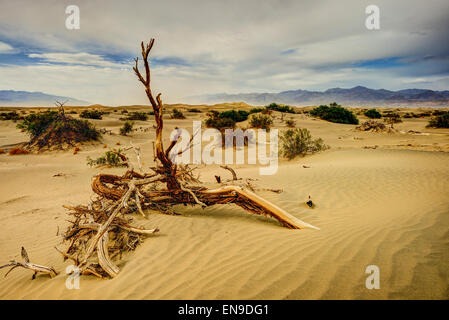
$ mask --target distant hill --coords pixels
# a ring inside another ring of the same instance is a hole
[[[0,106],[20,106],[24,107],[41,106],[54,106],[55,101],[57,100],[61,102],[67,101],[66,105],[72,105],[81,106],[88,105],[88,102],[68,97],[52,95],[39,92],[16,91],[12,90],[0,90]]]
[[[408,89],[396,91],[392,91],[383,89],[372,89],[361,86],[357,86],[349,89],[337,88],[332,88],[324,91],[293,90],[276,93],[264,93],[218,94],[195,96],[186,99],[196,103],[206,103],[233,102],[242,101],[250,104],[265,105],[274,102],[293,105],[313,105],[328,104],[334,101],[349,106],[383,106],[390,105],[401,106],[421,104],[435,106],[449,106],[449,91],[436,91],[425,89]]]

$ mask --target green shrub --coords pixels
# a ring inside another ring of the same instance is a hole
[[[130,120],[137,120],[144,121],[148,120],[148,114],[144,112],[130,112],[132,113],[128,113],[128,116],[123,118],[120,118],[120,120],[125,120],[123,121]]]
[[[128,133],[132,132],[134,124],[134,123],[130,121],[126,121],[120,129],[120,135],[126,136]]]
[[[241,110],[235,111],[237,110],[227,110],[229,111],[224,111],[219,114],[219,117],[222,118],[229,118],[236,122],[240,122],[244,121],[248,119],[249,114],[247,111]]]
[[[98,120],[102,119],[103,112],[96,110],[85,110],[81,112],[80,116],[81,118],[92,119],[98,119]]]
[[[428,127],[441,128],[449,128],[449,112],[446,112],[430,119],[429,124],[426,126]]]
[[[297,156],[304,156],[307,154],[311,154],[325,150],[329,148],[329,146],[325,145],[321,138],[313,139],[308,129],[304,128],[297,128],[295,129],[289,129],[283,132],[282,133],[280,138],[281,142],[281,154],[289,159],[293,159]]]
[[[363,114],[369,118],[374,119],[378,119],[382,117],[382,115],[375,109],[370,109],[368,110]]]
[[[172,119],[185,119],[185,117],[183,113],[177,109],[175,109],[177,108],[173,109],[171,116]]]
[[[50,125],[57,120],[58,116],[58,111],[52,111],[46,110],[48,111],[31,114],[25,117],[21,123],[17,124],[17,128],[25,130],[32,138],[36,137],[43,133]]]
[[[11,111],[13,112],[4,112],[0,113],[0,120],[11,120],[15,121],[24,119],[24,117],[19,115],[16,111]]]
[[[74,119],[60,112],[47,110],[47,111],[28,115],[23,120],[23,121],[17,124],[17,128],[24,130],[31,136],[31,143],[35,143],[40,148],[45,146],[60,145],[64,143],[73,144],[73,142],[80,142],[92,140],[96,140],[100,137],[100,133],[91,123],[86,120],[82,120]]]
[[[89,157],[87,157],[87,165],[91,166],[104,166],[106,165],[114,167],[120,167],[127,166],[127,159],[125,155],[123,154],[121,149],[117,149],[119,150],[111,150],[104,153],[106,154],[102,156],[97,158],[98,159],[93,159]]]
[[[214,110],[213,110],[208,113],[207,112],[208,117],[205,121],[205,123],[206,127],[213,128],[217,129],[221,131],[227,128],[231,128],[231,129],[235,128],[236,123],[233,119],[229,118],[222,118],[220,117],[220,113]]]
[[[260,114],[253,114],[250,119],[249,123],[252,128],[259,128],[264,129],[268,131],[273,123],[273,122],[272,118],[268,115]]]
[[[284,105],[279,105],[275,103],[271,103],[270,105],[266,106],[266,110],[267,109],[280,112],[287,113],[295,113],[295,111],[292,107]]]
[[[336,123],[351,124],[358,124],[359,122],[357,118],[353,113],[353,112],[342,107],[334,102],[329,105],[331,106],[322,105],[310,111],[310,114],[313,116],[318,117],[324,120]]]
[[[262,112],[264,109],[265,108],[258,107],[250,109],[249,113],[251,114],[258,113]]]

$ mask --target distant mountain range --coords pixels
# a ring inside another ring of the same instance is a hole
[[[357,86],[349,89],[338,88],[334,88],[323,91],[293,90],[276,93],[263,93],[219,94],[195,96],[188,99],[197,103],[244,102],[255,105],[265,105],[273,102],[298,106],[328,104],[335,101],[337,103],[349,106],[401,106],[414,105],[449,106],[449,90],[443,91],[436,91],[425,89],[408,89],[396,91],[392,91],[383,89],[372,89],[361,86]]]
[[[80,106],[88,105],[88,102],[68,97],[52,95],[39,92],[16,91],[12,90],[0,90],[0,106],[19,106],[23,107],[42,106],[54,106],[55,101],[65,102],[67,100],[66,105],[73,105]]]

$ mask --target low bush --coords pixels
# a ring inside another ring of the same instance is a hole
[[[186,118],[184,114],[176,108],[172,110],[171,118],[174,119],[184,119]]]
[[[120,135],[126,136],[128,134],[133,130],[134,123],[130,121],[126,121],[120,129]]]
[[[132,113],[128,113],[128,115],[129,116],[122,118],[119,119],[123,121],[131,120],[135,120],[144,121],[148,120],[148,114],[144,112],[130,112]]]
[[[440,128],[449,128],[449,112],[445,112],[445,113],[439,115],[435,117],[431,118],[427,126],[427,127]]]
[[[11,111],[13,112],[4,112],[0,113],[0,120],[11,120],[15,121],[19,120],[24,119],[24,117],[19,115],[16,111]]]
[[[249,123],[250,127],[255,128],[259,128],[267,130],[267,131],[270,130],[271,126],[273,123],[271,116],[262,114],[253,114],[250,119]]]
[[[128,166],[126,156],[123,154],[121,149],[117,149],[119,150],[111,150],[106,152],[103,156],[99,157],[96,159],[92,159],[89,157],[87,157],[87,165],[91,166],[102,166],[121,167]]]
[[[213,128],[217,129],[221,131],[225,129],[230,128],[232,129],[235,128],[236,123],[233,119],[229,118],[221,118],[219,112],[213,110],[208,113],[208,117],[205,121],[205,123],[206,127]]]
[[[94,119],[101,120],[102,118],[103,112],[102,112],[98,110],[85,110],[81,112],[80,115],[81,118],[90,119]]]
[[[266,106],[266,109],[270,110],[275,111],[286,113],[295,113],[295,111],[292,107],[284,105],[279,105],[275,103],[271,103],[270,105]]]
[[[311,115],[330,122],[348,124],[358,124],[359,122],[357,118],[353,113],[353,112],[342,107],[334,102],[329,105],[331,106],[322,105],[310,111]]]
[[[195,113],[199,113],[203,112],[199,109],[195,108],[190,108],[192,109],[188,109],[188,112]]]
[[[258,113],[259,113],[265,110],[266,109],[259,107],[254,108],[250,109],[249,113],[251,114]]]
[[[292,119],[288,119],[287,121],[286,119],[286,123],[285,121],[287,127],[294,128],[296,124],[296,122]]]
[[[394,112],[391,112],[384,114],[383,118],[384,122],[388,124],[393,128],[393,126],[395,123],[399,123],[403,122],[399,114]]]
[[[227,110],[229,111],[224,111],[219,114],[219,117],[222,118],[227,118],[231,119],[236,122],[241,122],[247,120],[250,113],[244,110],[237,110],[239,111],[233,110]]]
[[[30,145],[34,144],[39,148],[46,146],[52,146],[66,144],[72,145],[75,142],[81,142],[91,140],[97,140],[100,136],[100,132],[90,123],[86,120],[82,120],[74,119],[60,112],[47,110],[47,111],[28,115],[21,122],[17,124],[17,128],[21,129],[29,134],[31,139]]]
[[[378,119],[382,117],[381,113],[380,113],[375,109],[370,109],[368,110],[363,114],[369,118],[374,119]]]
[[[298,156],[304,156],[307,154],[311,154],[319,152],[325,150],[329,148],[329,146],[325,145],[321,138],[313,139],[309,130],[305,128],[298,128],[294,129],[289,129],[283,132],[280,137],[281,145],[281,152],[282,156],[286,157],[290,160]]]

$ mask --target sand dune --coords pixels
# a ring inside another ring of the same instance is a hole
[[[449,152],[406,150],[391,150],[387,146],[373,150],[361,148],[375,140],[380,144],[392,146],[404,137],[351,132],[349,127],[299,118],[299,126],[308,126],[314,135],[323,137],[333,148],[323,153],[282,163],[277,175],[260,177],[255,166],[236,166],[239,177],[258,177],[261,187],[281,188],[285,191],[279,194],[264,192],[259,193],[297,217],[322,229],[320,230],[288,230],[272,219],[251,215],[236,206],[224,205],[205,209],[177,207],[181,217],[150,213],[147,220],[136,215],[135,224],[151,228],[157,226],[162,231],[147,240],[119,263],[120,273],[114,280],[99,280],[93,277],[81,277],[80,290],[68,290],[65,285],[66,280],[65,269],[68,265],[54,248],[62,239],[55,234],[63,232],[66,225],[63,204],[87,203],[91,197],[90,178],[99,171],[123,173],[125,169],[95,169],[86,166],[85,157],[104,153],[103,144],[85,146],[76,156],[69,152],[56,152],[33,155],[12,156],[0,155],[0,264],[20,257],[20,247],[24,246],[33,262],[52,266],[61,273],[53,279],[41,274],[33,281],[29,270],[18,269],[0,280],[0,299],[378,299],[448,299],[449,293]],[[380,290],[365,289],[365,267],[376,264],[380,269]],[[11,126],[2,126],[0,135],[13,142],[23,140],[25,135],[13,131]],[[147,133],[136,132],[132,141],[150,150],[151,146]],[[112,147],[118,140],[125,146],[131,138],[105,135],[103,142]],[[202,180],[212,182],[219,167],[211,166],[202,170]],[[446,137],[406,137],[412,139],[425,139],[443,144],[448,142]],[[310,195],[317,206],[310,210],[304,203]],[[151,151],[144,154],[145,165],[151,164]],[[167,131],[178,123],[169,119]],[[355,135],[365,140],[349,139]],[[221,170],[223,176],[230,173]]]

